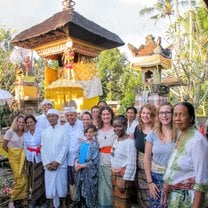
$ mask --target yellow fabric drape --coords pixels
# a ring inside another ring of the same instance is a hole
[[[12,148],[8,150],[8,155],[9,163],[13,173],[14,181],[15,183],[12,191],[11,198],[14,200],[24,199],[28,198],[29,190],[28,181],[28,177],[26,173],[24,168],[25,162],[25,158],[24,149]]]

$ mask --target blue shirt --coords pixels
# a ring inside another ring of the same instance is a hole
[[[89,147],[89,143],[88,143],[85,141],[84,141],[81,146],[80,149],[79,162],[80,164],[84,164],[86,159],[87,153]]]
[[[162,141],[159,137],[157,133],[153,131],[152,131],[148,134],[147,135],[145,139],[149,142],[152,143],[152,160],[160,165],[165,166],[166,166],[169,158],[173,150],[175,145],[174,142],[164,143]]]

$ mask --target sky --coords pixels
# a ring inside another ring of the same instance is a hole
[[[140,45],[145,43],[145,37],[151,33],[156,39],[160,36],[162,37],[162,45],[168,45],[165,37],[164,33],[166,29],[166,23],[162,22],[156,23],[147,16],[142,17],[139,15],[139,11],[146,6],[150,6],[154,4],[157,0],[148,0],[144,1],[140,0],[74,0],[76,4],[74,8],[79,14],[116,34],[125,42],[125,46],[120,47],[121,52],[126,53],[128,57],[131,54],[127,47],[127,44],[130,43],[138,48]],[[1,0],[0,15],[0,26],[4,25],[8,28],[15,29],[18,33],[28,28],[41,22],[50,17],[54,14],[63,10],[62,1],[64,0],[23,0],[19,1],[15,0]]]

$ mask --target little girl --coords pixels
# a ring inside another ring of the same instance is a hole
[[[75,169],[77,172],[77,186],[76,201],[77,203],[82,205],[82,207],[87,208],[92,208],[96,207],[97,201],[97,195],[98,189],[97,191],[98,177],[98,165],[100,156],[99,153],[99,147],[97,141],[94,140],[95,135],[97,130],[95,126],[94,125],[90,125],[86,127],[84,131],[86,139],[82,143],[80,147],[77,159],[75,161]]]
[[[127,120],[124,116],[120,115],[121,116],[116,116],[113,121],[113,126],[115,134],[116,132],[117,138],[111,150],[111,159],[112,175],[113,197],[113,207],[116,208],[130,208],[131,206],[131,201],[130,199],[133,182],[135,178],[136,168],[136,155],[135,140],[130,138],[126,133],[127,124]]]

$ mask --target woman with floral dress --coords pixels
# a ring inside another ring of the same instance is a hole
[[[176,142],[176,146],[169,159],[168,165],[164,177],[164,182],[165,182],[162,195],[161,204],[167,204],[169,208],[173,208],[177,207],[184,208],[199,208],[203,207],[204,198],[205,194],[208,190],[208,163],[206,162],[208,157],[208,143],[206,139],[195,127],[195,111],[193,105],[188,102],[180,102],[174,106],[173,116],[173,120],[175,127],[179,130],[178,137]]]

